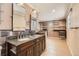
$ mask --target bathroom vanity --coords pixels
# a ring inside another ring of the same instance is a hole
[[[31,35],[33,36],[29,36],[29,38],[19,39],[8,39],[7,42],[7,53],[8,51],[7,55],[10,56],[40,56],[45,49],[46,46],[45,41],[45,35]]]

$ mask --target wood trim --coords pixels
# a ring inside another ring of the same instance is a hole
[[[13,12],[14,7],[14,3],[12,3],[12,31],[15,32],[21,32],[26,30],[14,30],[13,25],[13,18],[14,10]],[[24,8],[24,7],[23,6],[23,8]]]
[[[30,26],[29,27],[31,31],[31,13],[30,15],[30,20],[29,18],[30,22],[29,20]]]
[[[12,32],[13,30],[13,2],[12,4]]]

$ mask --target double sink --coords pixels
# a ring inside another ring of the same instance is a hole
[[[18,41],[30,40],[33,40],[31,39],[41,36],[37,34],[35,35],[30,35],[29,37],[18,39]]]

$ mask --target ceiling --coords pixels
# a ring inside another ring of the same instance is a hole
[[[68,3],[30,3],[34,8],[35,9],[38,11],[39,11],[39,19],[42,21],[46,21],[55,20],[59,20],[65,17],[66,12],[67,8],[69,5]]]

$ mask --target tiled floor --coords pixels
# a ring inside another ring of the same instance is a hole
[[[70,56],[71,55],[66,43],[65,39],[63,39],[63,40],[56,37],[50,37],[46,39],[46,48],[44,52],[43,52],[41,56]]]

